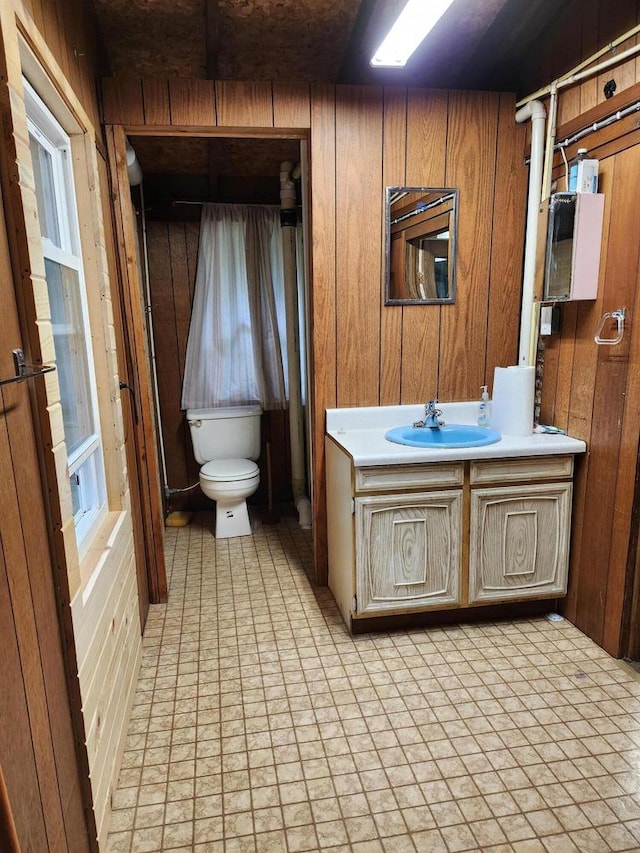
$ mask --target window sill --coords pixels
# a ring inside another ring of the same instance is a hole
[[[131,536],[130,525],[125,525],[125,519],[130,515],[125,511],[114,511],[107,513],[91,543],[80,560],[81,592],[83,603],[87,600],[105,564],[108,563],[122,536]]]

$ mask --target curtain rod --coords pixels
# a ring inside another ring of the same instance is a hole
[[[261,204],[238,202],[219,202],[201,201],[179,200],[173,200],[170,202],[171,206],[178,205],[202,205],[206,204],[219,205],[234,205],[252,207],[274,207],[278,208],[281,206],[277,204]]]

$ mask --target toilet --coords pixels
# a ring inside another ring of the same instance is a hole
[[[200,487],[205,495],[216,502],[215,536],[219,539],[239,536],[252,535],[246,499],[255,493],[260,481],[260,473],[256,461],[260,453],[260,421],[262,410],[258,405],[210,409],[189,409],[187,415],[195,458],[201,466],[199,477]]]

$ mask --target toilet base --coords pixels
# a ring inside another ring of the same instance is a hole
[[[246,500],[228,502],[216,500],[216,511],[215,534],[216,539],[228,538],[241,536],[252,535]]]

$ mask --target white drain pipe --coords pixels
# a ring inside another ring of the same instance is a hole
[[[530,163],[524,261],[518,365],[525,366],[534,364],[531,353],[531,345],[534,310],[534,290],[538,227],[538,217],[542,191],[542,181],[545,145],[545,127],[546,113],[544,105],[540,101],[532,100],[527,103],[516,112],[516,122],[522,123],[530,119],[532,123],[531,154]]]
[[[299,166],[294,168],[294,163],[286,161],[281,164],[280,175],[281,222],[282,230],[287,342],[290,446],[293,499],[299,515],[300,527],[308,528],[312,526],[311,504],[306,492],[304,441],[304,425],[302,409],[301,377],[296,257],[296,229],[297,221],[295,179],[299,174]]]

